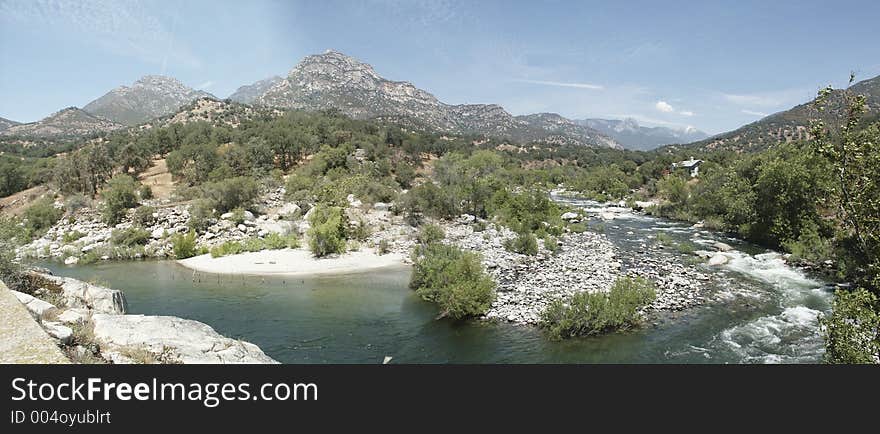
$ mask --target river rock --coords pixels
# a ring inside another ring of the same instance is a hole
[[[74,308],[85,308],[97,313],[103,313],[122,314],[126,312],[127,308],[127,302],[122,291],[91,284],[74,279],[37,273],[37,275],[47,280],[60,286],[63,292],[62,296],[67,307]]]
[[[391,207],[391,203],[377,202],[373,204],[373,209],[374,209],[378,211],[389,211]]]
[[[285,219],[293,219],[297,218],[301,215],[302,209],[297,204],[293,203],[286,203],[277,211],[277,215]]]
[[[164,227],[159,227],[155,229],[154,229],[151,234],[151,238],[156,239],[162,239],[166,231]]]
[[[88,310],[80,308],[76,308],[72,309],[68,309],[63,312],[57,316],[57,320],[63,323],[68,324],[79,324],[84,323],[88,315]]]
[[[578,218],[578,214],[573,212],[567,212],[563,214],[559,217],[563,220],[574,220]]]
[[[66,265],[74,265],[78,263],[79,262],[79,258],[75,256],[67,256],[69,257],[65,258],[64,263]]]
[[[713,244],[713,247],[717,250],[723,252],[728,252],[734,249],[733,248],[733,247],[725,243],[721,242],[717,242]]]
[[[39,319],[49,317],[55,312],[57,312],[57,307],[50,303],[27,294],[18,291],[10,290],[13,294],[28,310],[35,318]]]
[[[167,316],[119,315],[98,314],[93,316],[94,334],[104,356],[116,361],[124,361],[126,349],[139,349],[148,351],[164,362],[193,363],[201,364],[214,363],[229,363],[270,364],[278,362],[268,356],[256,345],[222,336],[206,324],[196,321]]]
[[[67,345],[71,343],[73,336],[73,332],[71,328],[64,325],[59,322],[46,321],[42,323],[42,324],[47,333],[54,338],[59,340],[62,344]]]
[[[709,259],[708,264],[711,266],[718,266],[726,264],[729,260],[729,259],[726,255],[720,254],[715,254]]]

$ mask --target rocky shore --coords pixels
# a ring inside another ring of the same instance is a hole
[[[148,363],[277,363],[253,344],[224,337],[205,324],[196,321],[167,316],[128,315],[124,292],[70,278],[53,276],[44,271],[32,271],[30,276],[42,286],[32,294],[11,291],[49,335],[53,338],[74,363],[113,363],[117,364]]]

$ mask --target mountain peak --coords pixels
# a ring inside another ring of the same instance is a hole
[[[307,56],[294,67],[285,78],[275,81],[268,79],[239,89],[231,99],[271,107],[308,110],[337,109],[348,116],[359,119],[375,118],[432,129],[439,132],[462,133],[473,133],[519,141],[541,141],[557,144],[607,146],[618,147],[614,141],[602,134],[557,115],[548,113],[514,117],[500,106],[492,104],[470,104],[452,105],[441,102],[432,94],[405,81],[394,81],[383,78],[368,64],[335,50],[328,50],[323,53]],[[268,87],[256,97],[252,95],[255,91]]]
[[[62,109],[37,122],[14,125],[3,130],[0,135],[33,138],[80,138],[123,128],[123,125],[92,115],[81,109],[71,106]]]
[[[92,114],[120,123],[128,125],[135,125],[176,112],[179,108],[199,98],[213,96],[206,92],[190,88],[175,78],[162,75],[145,75],[136,81],[130,86],[121,86],[112,90],[99,98],[86,105],[83,110]]]

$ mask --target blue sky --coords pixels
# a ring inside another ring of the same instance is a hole
[[[726,131],[810,99],[821,85],[842,85],[852,69],[863,79],[880,74],[880,1],[823,2],[798,1],[654,2],[392,0],[336,1],[136,1],[0,0],[0,116],[19,121],[35,121],[66,106],[82,106],[118,85],[129,84],[144,74],[165,74],[224,98],[238,87],[272,75],[285,75],[302,57],[332,48],[370,63],[385,78],[410,81],[448,103],[499,103],[512,113],[555,112],[571,118],[635,118],[646,124],[679,127],[691,125],[711,133]]]

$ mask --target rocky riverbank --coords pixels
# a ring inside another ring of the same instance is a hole
[[[123,292],[70,278],[60,277],[34,270],[29,277],[40,285],[33,295],[11,291],[50,336],[55,339],[67,356],[75,363],[264,363],[277,363],[253,344],[224,337],[205,324],[196,321],[166,316],[126,315],[127,305]]]

